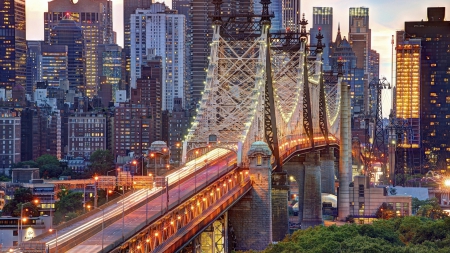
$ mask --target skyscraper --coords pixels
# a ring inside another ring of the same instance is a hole
[[[67,46],[68,54],[67,53],[68,61],[68,73],[69,87],[74,90],[84,92],[86,87],[85,86],[85,70],[85,61],[84,63],[85,52],[83,30],[77,24],[74,20],[66,19],[59,21],[57,25],[53,27],[49,39],[50,45],[58,45]]]
[[[143,61],[144,55],[150,56],[154,55],[162,57],[163,80],[162,93],[162,109],[172,111],[174,98],[184,98],[184,77],[185,73],[184,69],[185,45],[185,16],[166,9],[164,4],[158,3],[153,5],[149,10],[137,10],[135,14],[131,15],[131,87],[135,88],[137,79],[141,77],[141,68]]]
[[[363,68],[367,73],[369,69],[368,65],[369,63],[369,54],[371,47],[371,31],[369,27],[369,9],[364,7],[352,7],[349,11],[349,41],[352,46],[352,48],[356,55],[357,59],[357,68]]]
[[[329,61],[330,53],[330,47],[332,42],[333,22],[333,7],[313,7],[313,18],[312,27],[310,30],[310,37],[311,45],[317,44],[316,36],[320,28],[323,36],[322,42],[325,46],[323,50],[323,61],[325,70],[331,69]]]
[[[299,32],[300,30],[300,25],[299,25],[301,18],[301,11],[300,9],[301,5],[301,1],[299,0],[285,0],[283,1],[282,12],[282,26],[284,29],[288,29],[291,31]]]
[[[26,25],[25,4],[25,0],[2,0],[0,3],[0,78],[0,88],[5,88],[11,90],[14,84],[21,85],[25,87],[26,83]]]
[[[369,105],[369,82],[372,80],[369,80],[370,76],[369,67],[369,56],[371,48],[371,31],[369,27],[369,9],[365,7],[353,7],[349,9],[349,41],[356,56],[357,60],[356,67],[360,69],[364,69],[365,78],[364,85],[364,93],[363,97],[364,101],[364,107],[362,113],[370,114]]]
[[[405,22],[404,43],[400,37],[397,44],[397,76],[396,99],[396,114],[398,118],[402,119],[412,128],[412,132],[408,136],[407,147],[420,148],[420,155],[414,157],[412,167],[422,166],[426,169],[436,169],[444,172],[450,170],[450,131],[449,126],[450,112],[450,92],[448,88],[450,83],[450,52],[448,48],[450,41],[450,21],[444,21],[445,13],[445,7],[429,7],[427,11],[428,20],[422,21]],[[425,161],[420,160],[425,157]]]
[[[99,94],[98,94],[102,101],[102,105],[106,107],[110,102],[115,101],[116,93],[119,90],[124,88],[123,86],[125,75],[125,60],[124,53],[121,47],[116,44],[104,44],[98,46],[99,66],[100,81]]]
[[[33,97],[33,91],[37,81],[41,81],[42,77],[41,76],[41,69],[40,65],[41,59],[41,48],[44,41],[27,41],[27,48],[26,71],[26,87],[25,85],[26,92],[29,96]]]
[[[49,86],[55,86],[59,87],[60,81],[64,80],[68,80],[68,45],[43,45],[41,54],[41,62],[42,80],[47,82]]]
[[[48,12],[44,12],[44,31],[45,41],[49,43],[51,31],[59,22],[65,18],[69,18],[75,21],[83,30],[85,42],[86,62],[85,77],[86,86],[84,94],[89,97],[93,97],[97,94],[99,83],[98,55],[96,54],[97,46],[101,44],[111,44],[114,40],[114,35],[112,29],[112,0],[80,0],[76,1],[62,0],[54,0],[48,3]]]
[[[156,1],[152,0],[123,0],[123,9],[124,39],[124,47],[125,57],[126,65],[125,63],[126,73],[125,80],[126,84],[125,87],[129,92],[129,84],[131,77],[130,73],[131,69],[131,65],[130,58],[131,54],[130,49],[131,51],[130,28],[130,18],[132,14],[134,14],[137,9],[147,9]]]

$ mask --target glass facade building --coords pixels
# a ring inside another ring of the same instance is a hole
[[[411,123],[409,123],[412,129],[406,144],[413,148],[418,147],[421,154],[408,159],[414,168],[420,167],[422,171],[432,169],[439,170],[443,172],[450,170],[450,91],[449,87],[450,83],[450,21],[445,21],[445,7],[431,7],[427,9],[428,19],[424,21],[405,22],[404,36],[397,36],[397,71],[396,104],[396,113],[397,117]]]
[[[85,79],[84,72],[85,74],[84,47],[84,43],[83,30],[77,24],[74,20],[64,19],[59,22],[58,25],[53,28],[50,37],[50,45],[62,45],[67,46],[68,68],[68,72],[69,88],[75,90],[85,93]]]
[[[41,55],[41,71],[42,80],[47,82],[49,86],[54,86],[59,87],[60,81],[64,80],[68,80],[68,46],[64,45],[43,45]]]
[[[26,41],[26,27],[25,4],[25,0],[2,0],[0,3],[0,78],[0,88],[5,88],[11,90],[15,84],[21,85],[25,87],[26,83],[26,53],[27,48]]]

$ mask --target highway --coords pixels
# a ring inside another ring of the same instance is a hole
[[[104,220],[106,221],[115,216],[122,214],[122,210],[131,208],[147,198],[152,199],[148,204],[125,216],[123,221],[119,220],[104,229],[103,245],[107,245],[117,240],[122,238],[122,233],[125,235],[132,233],[139,224],[145,224],[145,216],[149,218],[148,222],[151,222],[150,218],[156,214],[161,214],[162,210],[162,205],[166,205],[167,195],[157,196],[161,191],[162,187],[154,187],[151,189],[142,189],[138,190],[124,199],[119,198],[116,204],[108,207],[104,209]],[[194,190],[195,187],[199,188],[207,182],[214,180],[220,174],[226,173],[227,167],[235,162],[236,156],[232,151],[225,149],[217,148],[189,162],[183,167],[167,175],[169,186],[177,185],[179,181],[190,176],[203,166],[208,165],[207,169],[200,173],[195,177],[188,179],[178,187],[174,187],[169,191],[170,205],[184,196],[184,195]],[[101,224],[103,219],[101,211],[86,219],[76,223],[71,226],[58,231],[57,243],[60,245]],[[101,232],[67,252],[97,252],[101,251],[102,234]],[[47,246],[51,249],[56,248],[56,233],[46,237],[42,241],[46,242]]]

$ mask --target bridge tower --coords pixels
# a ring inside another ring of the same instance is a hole
[[[247,196],[228,211],[228,216],[235,233],[237,241],[236,250],[264,250],[269,244],[273,242],[272,217],[272,174],[271,157],[272,153],[266,142],[258,141],[252,144],[248,152],[249,166],[249,173],[253,188]]]

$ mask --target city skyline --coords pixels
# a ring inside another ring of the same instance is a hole
[[[408,2],[408,4],[404,4],[405,1],[371,0],[354,1],[350,0],[319,0],[311,3],[302,0],[301,7],[301,11],[309,22],[309,28],[312,27],[312,13],[313,7],[333,7],[333,40],[337,32],[337,25],[340,24],[342,35],[348,37],[348,16],[350,7],[369,7],[370,27],[372,30],[372,49],[376,50],[380,55],[380,76],[385,76],[390,83],[391,79],[391,40],[396,31],[403,29],[405,21],[413,21],[426,20],[427,16],[427,7],[446,7],[450,10],[450,2],[443,0],[433,0],[425,1],[413,0]],[[44,40],[44,12],[47,11],[47,4],[51,0],[34,0],[26,2],[27,28],[27,40]],[[123,47],[123,0],[113,0],[113,29],[117,34],[117,43]],[[383,93],[383,116],[387,118],[391,105],[391,96],[390,91]],[[396,2],[402,9],[391,8]],[[172,1],[164,1],[167,6],[172,7]]]

